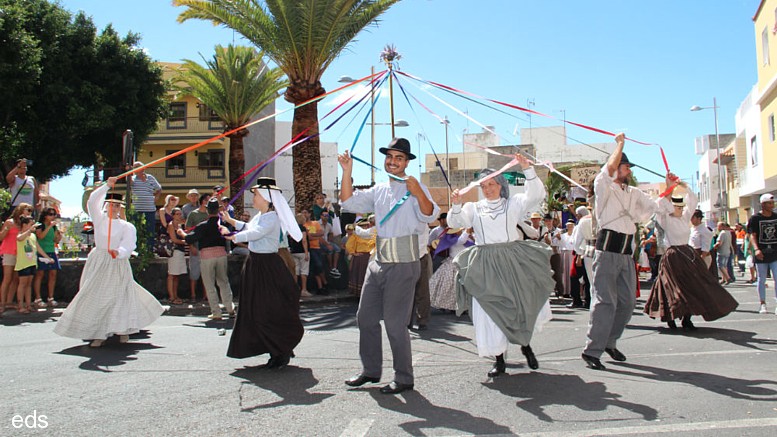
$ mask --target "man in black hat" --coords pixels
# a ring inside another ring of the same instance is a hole
[[[234,316],[233,296],[229,282],[227,267],[228,267],[226,245],[226,241],[222,235],[219,222],[220,201],[215,197],[211,197],[206,204],[208,219],[200,223],[184,239],[189,244],[198,243],[201,273],[211,310],[211,314],[207,317],[212,320],[222,320],[222,312],[219,305],[219,297],[216,291],[216,284],[218,286],[223,304],[230,317]]]
[[[645,222],[658,209],[658,200],[654,201],[647,194],[629,185],[632,177],[631,164],[624,152],[625,134],[621,133],[615,136],[616,148],[594,180],[595,206],[598,229],[593,266],[592,291],[592,303],[586,345],[581,356],[588,366],[596,370],[606,369],[599,359],[605,351],[616,361],[625,361],[626,357],[615,346],[631,317],[636,301],[636,266],[633,256],[634,235],[637,229],[635,223]],[[671,186],[678,177],[668,172],[666,179],[667,186]]]
[[[374,212],[377,225],[376,252],[374,260],[370,261],[362,289],[357,318],[360,334],[359,346],[362,370],[358,375],[346,381],[347,385],[354,387],[380,381],[382,369],[381,318],[384,323],[394,359],[394,381],[380,389],[383,394],[394,394],[413,389],[414,385],[411,346],[407,326],[410,322],[414,299],[415,286],[421,273],[419,244],[428,244],[420,238],[428,238],[428,232],[421,233],[438,216],[439,208],[433,201],[428,189],[412,176],[407,176],[405,170],[414,156],[410,151],[410,143],[405,138],[395,138],[387,147],[378,150],[385,155],[384,168],[389,175],[389,182],[381,183],[362,191],[354,191],[351,178],[353,161],[348,152],[338,156],[338,160],[343,170],[340,198],[343,210],[359,213]]]

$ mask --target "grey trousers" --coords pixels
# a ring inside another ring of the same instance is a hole
[[[414,303],[414,314],[418,325],[428,325],[431,308],[429,283],[432,275],[432,257],[428,253],[420,258],[420,276],[415,286]]]
[[[221,316],[222,312],[219,306],[219,297],[216,290],[216,285],[218,285],[222,302],[227,312],[231,314],[234,310],[233,301],[233,296],[229,282],[227,269],[228,265],[227,255],[214,258],[206,259],[201,259],[201,263],[202,277],[212,314],[216,316]]]
[[[598,358],[603,354],[605,348],[615,348],[617,341],[621,336],[632,315],[636,301],[636,278],[635,263],[631,255],[627,255],[597,250],[593,259],[592,299],[586,345],[583,351],[584,354]]]
[[[410,337],[407,327],[410,321],[416,282],[420,275],[420,262],[400,263],[382,263],[372,260],[369,264],[362,289],[357,316],[357,322],[360,333],[359,351],[363,367],[362,375],[380,378],[382,373],[382,332],[379,320],[383,319],[393,356],[394,381],[405,384],[414,383]]]

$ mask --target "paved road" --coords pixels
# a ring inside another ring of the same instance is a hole
[[[696,321],[700,329],[693,333],[673,332],[637,312],[618,347],[629,357],[625,364],[605,360],[608,372],[588,370],[579,358],[589,313],[554,305],[554,319],[532,342],[541,364],[538,371],[529,371],[517,346],[511,346],[507,375],[490,381],[486,376],[490,362],[477,356],[470,320],[436,312],[429,330],[412,334],[417,390],[397,396],[381,395],[377,385],[348,390],[342,381],[359,370],[357,329],[354,322],[355,305],[352,301],[304,306],[306,333],[289,368],[279,371],[257,368],[267,357],[237,360],[224,357],[229,335],[219,337],[217,330],[228,322],[209,322],[201,316],[164,316],[125,346],[113,341],[101,349],[91,349],[80,342],[56,336],[51,332],[59,312],[42,312],[24,320],[8,311],[0,321],[0,435],[181,435],[384,436],[409,434],[434,436],[493,435],[579,436],[586,435],[659,435],[772,436],[777,428],[777,316],[758,314],[755,288],[741,284],[727,287],[741,303],[737,312],[715,322]],[[384,381],[391,380],[390,361],[385,360]],[[32,426],[34,413],[38,428],[26,429],[20,418]],[[384,338],[385,357],[391,356]]]

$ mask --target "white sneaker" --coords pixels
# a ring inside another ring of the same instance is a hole
[[[767,304],[761,304],[760,307],[759,314],[767,314],[768,312],[766,305]],[[776,312],[777,314],[777,309]]]
[[[119,338],[119,342],[122,343],[127,343],[129,340],[129,336],[127,335],[120,335]]]

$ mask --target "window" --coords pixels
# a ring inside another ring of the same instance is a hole
[[[449,167],[451,171],[456,170],[458,170],[458,158],[450,158],[449,161]]]
[[[768,28],[764,28],[762,32],[762,61],[763,65],[770,65],[769,51]]]
[[[774,114],[770,114],[768,118],[768,126],[769,138],[771,142],[775,141],[775,119]]]
[[[186,129],[186,102],[171,102],[169,109],[169,114],[167,120],[167,129]]]
[[[186,176],[186,167],[185,154],[182,154],[175,157],[169,159],[165,161],[165,170],[167,178],[181,178]],[[166,155],[168,156],[174,153],[178,152],[178,150],[166,150]]]
[[[218,121],[219,118],[212,109],[211,109],[206,105],[201,103],[196,106],[198,107],[199,119],[201,121]]]
[[[225,175],[224,162],[224,150],[220,149],[212,149],[198,154],[198,167],[201,169],[207,170],[207,177],[210,179],[223,179]]]
[[[756,167],[758,164],[758,156],[757,137],[753,136],[750,141],[750,158],[751,167]]]

